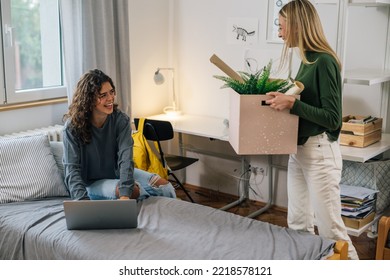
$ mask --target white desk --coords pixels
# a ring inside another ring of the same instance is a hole
[[[163,114],[150,116],[146,117],[150,119],[170,121],[175,132],[179,133],[179,142],[182,149],[182,140],[181,133],[225,141],[228,141],[229,135],[228,126],[224,122],[224,118],[211,117],[195,115],[183,114],[175,116]],[[249,197],[249,183],[248,185],[249,178],[245,178],[239,199],[221,208],[221,210],[227,210],[246,201]],[[240,159],[243,173],[250,167],[245,157],[236,155],[238,156],[234,159]],[[220,157],[225,157],[221,154],[216,154],[208,152],[204,152],[204,154],[214,155]],[[232,157],[227,156],[226,159],[232,159]],[[262,208],[262,213],[267,209]],[[203,151],[197,150],[198,153]]]
[[[173,127],[175,132],[182,133],[220,140],[224,141],[228,141],[228,134],[229,132],[227,126],[225,126],[223,118],[201,116],[195,115],[183,114],[175,116],[164,114],[157,115],[146,117],[152,119],[170,121]]]
[[[174,116],[163,114],[150,116],[149,119],[153,119],[170,121],[173,125],[174,131],[179,133],[179,138],[180,144],[182,144],[181,133],[225,141],[229,141],[229,133],[228,128],[224,123],[224,119],[222,118],[185,114]],[[381,141],[364,148],[359,148],[344,146],[340,146],[342,157],[345,160],[364,162],[390,149],[390,134],[383,134]],[[272,160],[272,155],[268,155],[268,163],[270,168],[268,193],[269,192],[267,205],[255,212],[247,216],[252,218],[259,215],[272,206],[273,200],[272,196],[273,192],[272,172],[273,168],[286,169],[287,167],[283,166],[273,165]],[[237,205],[249,198],[249,187],[248,183],[244,183],[243,191],[238,200],[220,209],[226,210]],[[248,164],[246,161],[245,157],[241,156],[242,166],[243,172],[247,170]],[[353,235],[359,235],[361,230],[351,230],[348,232]],[[367,225],[364,230],[368,228]]]

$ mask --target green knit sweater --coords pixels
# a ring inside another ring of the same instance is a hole
[[[340,70],[336,61],[332,56],[324,53],[310,52],[306,52],[308,61],[313,62],[313,64],[306,64],[301,63],[296,79],[304,84],[304,89],[301,93],[300,100],[296,100],[293,107],[289,113],[299,116],[298,141],[298,145],[302,145],[307,141],[308,137],[317,135],[326,132],[330,140],[334,141],[338,139],[340,133],[342,122],[342,84]]]

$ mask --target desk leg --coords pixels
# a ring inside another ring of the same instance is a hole
[[[227,210],[236,206],[246,201],[249,197],[249,182],[250,172],[248,172],[249,166],[249,164],[244,156],[241,159],[241,166],[243,177],[240,183],[240,195],[239,199],[219,209],[222,210]]]
[[[235,201],[220,208],[220,210],[227,210],[232,208],[245,202],[249,199],[249,188],[250,172],[248,172],[250,166],[245,156],[241,156],[241,170],[243,177],[240,183],[240,195],[239,199]],[[273,200],[273,167],[278,167],[273,165],[272,160],[272,155],[268,155],[269,178],[268,195],[268,201],[266,205],[258,210],[248,215],[249,218],[253,218],[261,214],[266,211],[272,206]],[[184,155],[185,149],[183,145],[182,133],[178,133],[179,140],[180,154],[182,156]],[[185,182],[185,177],[186,175],[184,170],[184,177],[183,182]],[[209,153],[203,152],[205,154],[211,154]],[[197,152],[202,152],[201,150]]]
[[[179,144],[179,152],[180,156],[184,156],[184,150],[183,137],[181,132],[178,132]]]
[[[181,132],[178,132],[179,144],[179,154],[180,156],[184,156],[185,152],[185,150],[183,142],[183,137]],[[182,179],[183,177],[182,182],[185,183],[186,181],[186,169],[184,169],[182,173]]]
[[[268,194],[268,201],[266,205],[258,210],[248,215],[248,216],[246,217],[253,218],[261,214],[266,211],[272,206],[273,200],[273,172],[272,155],[268,155],[268,161],[269,175]]]

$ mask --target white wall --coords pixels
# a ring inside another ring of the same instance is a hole
[[[244,45],[240,39],[233,43],[227,38],[234,29],[228,23],[231,18],[253,19],[258,21],[259,30],[258,38],[265,37],[267,13],[267,1],[247,0],[242,1],[228,0],[215,0],[211,1],[203,0],[196,1],[186,0],[176,1],[176,15],[175,36],[176,48],[178,57],[181,105],[184,111],[189,113],[227,118],[229,114],[229,103],[227,91],[220,89],[222,82],[213,78],[213,75],[226,75],[208,60],[215,53],[231,67],[236,70],[244,70],[244,56],[246,50],[262,50],[266,53],[275,49],[279,54],[279,46],[273,44],[267,45],[264,40],[260,40],[252,45]]]
[[[236,71],[245,70],[245,59],[248,55],[257,59],[260,65],[267,63],[271,57],[278,58],[282,45],[267,42],[266,38],[268,9],[268,1],[248,0],[237,1],[233,0],[134,0],[130,3],[136,10],[131,26],[132,51],[131,55],[132,71],[132,101],[134,116],[139,116],[160,113],[169,95],[167,86],[163,89],[153,85],[152,74],[156,67],[166,63],[177,68],[176,75],[176,82],[181,110],[186,113],[220,117],[224,118],[228,116],[229,105],[227,95],[221,87],[221,82],[212,77],[223,73],[209,61],[210,56],[215,53]],[[354,7],[350,10],[346,64],[346,69],[363,66],[374,67],[383,66],[386,49],[386,39],[389,26],[388,7],[376,8]],[[188,183],[235,194],[240,173],[240,162],[215,158],[198,153],[194,155],[200,158],[200,163],[188,170],[187,175]],[[344,91],[344,114],[367,114],[378,115],[383,113],[381,96],[382,86],[362,87],[347,85]],[[258,20],[258,35],[257,40],[247,45],[229,40],[229,34],[231,19],[238,19]],[[327,37],[333,47],[338,48],[343,37],[338,36],[338,6],[334,4],[317,4]],[[259,195],[250,194],[252,198],[262,201],[267,201],[268,178],[267,159],[264,155],[247,158],[253,166],[264,167],[266,177],[251,178],[251,184]],[[184,141],[192,148],[206,148],[216,151],[222,150],[229,155],[235,155],[228,143],[186,136]],[[280,170],[275,178],[276,186],[275,203],[280,206],[287,206],[286,183],[286,170]],[[274,156],[274,161],[286,166],[287,156]],[[293,72],[296,72],[299,62],[295,57]],[[156,49],[156,42],[159,42],[160,48]],[[160,94],[166,99],[162,101]]]
[[[260,68],[267,63],[271,57],[278,57],[281,50],[282,44],[270,44],[265,41],[267,21],[267,1],[245,0],[247,1],[221,0],[208,1],[204,0],[196,1],[186,0],[176,1],[175,19],[175,25],[177,60],[179,67],[179,85],[180,103],[184,112],[195,114],[229,118],[229,102],[227,90],[220,89],[223,83],[212,76],[225,74],[209,61],[212,54],[216,54],[230,66],[237,71],[245,71],[245,55],[249,53],[258,60]],[[237,194],[239,181],[242,174],[241,163],[208,157],[200,154],[196,154],[200,161],[196,168],[192,168],[187,174],[187,181],[192,184],[208,187],[215,190],[228,193]],[[229,40],[233,28],[229,25],[232,19],[243,19],[256,20],[258,24],[258,40],[246,45],[241,41],[233,41]],[[251,191],[250,198],[263,201],[268,200],[268,178],[267,159],[263,157],[253,157],[249,160],[253,166],[259,166],[264,168],[265,172],[264,176],[251,177],[250,184],[257,194]],[[287,205],[285,187],[277,187],[276,200],[278,205]],[[192,147],[213,149],[210,142],[202,143],[193,138]],[[234,153],[228,143],[219,141],[218,145],[223,145],[226,152],[230,154]],[[202,176],[197,177],[197,169]]]
[[[151,115],[159,113],[163,107],[169,105],[168,83],[158,86],[154,84],[153,77],[154,73],[158,67],[172,67],[169,65],[169,42],[168,38],[169,32],[169,0],[158,1],[156,0],[133,0],[129,2],[130,32],[130,43],[131,93],[132,97],[131,102],[133,117],[137,117]]]
[[[62,124],[62,116],[66,113],[67,109],[67,103],[58,104],[46,106],[33,107],[24,109],[20,109],[0,112],[0,135],[8,134],[14,132],[23,131],[58,124]]]
[[[389,7],[350,7],[349,12],[349,20],[347,38],[347,48],[345,69],[348,70],[359,68],[374,69],[380,69],[385,67],[386,60],[385,59],[386,51],[390,56],[390,46],[386,44],[389,25]],[[382,105],[385,101],[382,95],[382,84],[367,86],[352,85],[346,84],[344,88],[344,115],[355,114],[380,116],[386,112],[381,111]],[[387,97],[389,92],[387,92],[385,97]]]

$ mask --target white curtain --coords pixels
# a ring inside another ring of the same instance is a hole
[[[63,37],[65,76],[66,83],[68,87],[68,100],[71,102],[75,86],[82,74],[91,69],[98,68],[112,78],[117,90],[117,101],[121,110],[131,115],[130,96],[130,70],[128,0],[60,0],[61,22]]]

